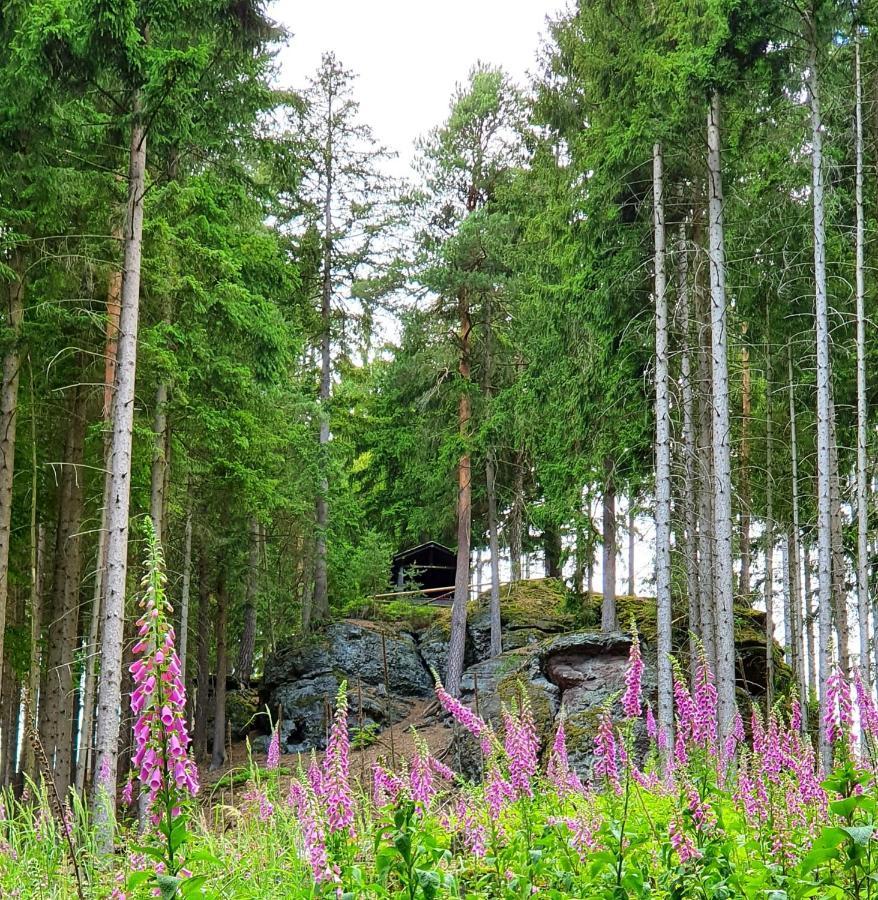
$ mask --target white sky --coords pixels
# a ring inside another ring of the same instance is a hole
[[[344,66],[359,75],[356,88],[363,121],[371,126],[378,141],[400,156],[396,174],[406,175],[413,156],[414,140],[445,119],[454,85],[465,80],[471,66],[478,60],[503,67],[516,81],[523,81],[528,70],[535,70],[540,34],[545,31],[545,18],[566,7],[564,0],[445,0],[439,3],[422,0],[327,0],[305,3],[300,0],[274,0],[269,13],[294,34],[281,56],[283,87],[301,87],[317,68],[322,52],[333,51]]]

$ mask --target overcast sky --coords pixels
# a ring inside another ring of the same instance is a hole
[[[398,174],[407,174],[415,140],[444,119],[455,84],[464,80],[471,66],[478,60],[503,67],[517,80],[523,80],[527,71],[534,69],[540,34],[545,31],[545,17],[565,7],[564,0],[350,0],[274,0],[270,13],[294,34],[281,56],[283,87],[301,87],[318,66],[322,52],[334,51],[342,63],[359,76],[356,89],[364,122],[372,126],[377,140],[400,155]]]

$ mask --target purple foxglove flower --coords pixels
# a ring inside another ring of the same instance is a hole
[[[642,680],[644,668],[644,664],[641,657],[639,639],[635,632],[629,651],[629,663],[625,680],[626,688],[622,698],[622,706],[625,717],[631,719],[640,717],[641,711]]]

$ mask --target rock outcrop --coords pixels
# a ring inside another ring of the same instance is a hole
[[[591,607],[581,601],[574,615],[561,582],[547,579],[519,583],[502,595],[504,653],[494,659],[489,656],[490,625],[486,599],[473,605],[469,615],[462,699],[499,728],[503,704],[520,704],[525,694],[546,747],[563,708],[571,764],[586,778],[593,767],[593,744],[601,709],[611,702],[614,717],[621,718],[619,698],[623,689],[631,638],[625,633],[602,634],[590,623]],[[260,698],[281,721],[280,738],[285,753],[324,748],[335,695],[342,680],[348,681],[351,728],[381,729],[406,717],[415,703],[433,695],[433,671],[444,677],[449,633],[449,610],[437,608],[433,621],[425,625],[423,606],[416,618],[391,623],[349,620],[331,624],[321,636],[281,647],[266,663]],[[641,598],[620,598],[620,621],[635,619],[640,630],[645,664],[644,695],[655,704],[654,610]],[[764,646],[759,643],[758,625],[747,610],[738,628],[747,635],[739,645],[740,688],[746,685],[751,694],[764,690]],[[454,733],[452,760],[464,774],[479,776],[481,760],[478,750],[465,734]],[[642,722],[636,726],[635,739],[645,746]],[[689,638],[681,632],[676,641],[681,653]]]

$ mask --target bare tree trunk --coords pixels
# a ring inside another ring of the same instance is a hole
[[[500,598],[499,543],[496,489],[496,468],[493,448],[489,447],[486,454],[486,484],[488,529],[491,575],[490,616],[490,650],[492,658],[502,653],[502,634]],[[485,338],[484,393],[488,404],[493,394],[493,354],[492,307],[490,294],[485,302]]]
[[[657,142],[653,149],[654,236],[655,247],[654,290],[656,301],[656,368],[655,372],[656,460],[656,547],[655,562],[657,609],[658,705],[658,723],[670,739],[673,731],[673,682],[671,666],[672,636],[671,557],[671,449],[669,383],[669,330],[665,248],[666,244],[664,198],[664,181],[662,147]],[[633,576],[633,552],[629,553],[629,577]],[[633,533],[632,516],[629,522],[629,532]]]
[[[749,603],[751,586],[751,562],[750,539],[751,513],[750,470],[750,440],[751,394],[750,350],[747,344],[743,342],[741,350],[741,385],[742,409],[740,457],[740,562],[739,595]],[[742,341],[747,342],[747,323],[742,324]]]
[[[88,773],[91,769],[94,744],[94,728],[97,662],[106,574],[107,523],[108,518],[110,481],[106,476],[110,467],[110,432],[106,431],[104,437],[104,452],[105,476],[97,549],[95,557],[95,578],[92,596],[89,632],[85,649],[86,666],[82,706],[81,740],[77,760],[75,781],[77,792],[83,793]],[[107,318],[105,326],[105,364],[102,415],[105,425],[110,421],[117,360],[119,325],[121,309],[120,303],[122,280],[122,271],[114,270],[109,276],[107,292]],[[120,241],[123,236],[121,229],[114,228],[113,236]]]
[[[813,234],[814,241],[815,315],[817,368],[817,469],[818,491],[818,580],[820,723],[827,720],[827,683],[830,672],[830,644],[832,593],[831,411],[830,382],[830,343],[826,278],[824,191],[824,177],[822,167],[822,126],[817,69],[816,23],[809,17],[809,51],[807,85],[811,123]],[[832,764],[832,749],[821,726],[820,735],[821,757],[827,772]]]
[[[21,702],[21,685],[14,668],[10,652],[12,648],[6,647],[7,658],[3,673],[3,694],[9,699],[0,712],[0,726],[8,737],[4,744],[0,761],[0,785],[11,785],[17,769]],[[11,602],[7,621],[10,626],[20,625],[24,615],[24,594],[20,591],[13,591],[10,597]]]
[[[735,689],[736,685],[732,555],[732,495],[729,401],[727,313],[726,306],[724,229],[723,220],[723,195],[720,150],[720,93],[715,89],[712,94],[708,114],[709,235],[710,255],[713,416],[714,510],[714,531],[716,578],[715,615],[716,628],[718,715],[720,733],[724,738],[731,728],[736,711]]]
[[[8,580],[14,469],[20,364],[20,351],[19,344],[24,311],[24,277],[25,265],[22,253],[17,247],[11,254],[10,267],[17,277],[7,285],[6,325],[12,337],[3,358],[2,386],[0,386],[0,707],[7,701],[2,695],[5,636],[9,588]],[[1,735],[2,741],[7,740],[8,735]]]
[[[458,464],[458,498],[457,502],[458,540],[455,579],[455,587],[451,617],[451,629],[449,645],[446,688],[453,697],[459,694],[465,651],[467,605],[469,596],[471,521],[471,457],[468,449],[464,449]],[[469,301],[466,291],[462,289],[458,296],[460,331],[460,348],[459,371],[461,382],[458,417],[459,435],[464,448],[468,447],[471,415],[469,388],[471,368],[470,355],[471,325]]]
[[[815,652],[815,615],[812,605],[811,561],[810,556],[810,547],[804,543],[802,549],[804,581],[804,622],[805,654],[808,666],[808,700],[818,697],[817,672],[817,658]]]
[[[766,610],[765,640],[766,656],[766,701],[768,711],[772,708],[774,701],[774,590],[773,586],[774,572],[774,534],[773,495],[774,482],[773,467],[773,418],[772,411],[773,389],[771,348],[770,305],[766,304],[766,329],[765,350],[766,380],[766,513],[764,541],[765,564],[764,599]]]
[[[254,517],[250,523],[248,566],[242,633],[239,651],[237,671],[238,678],[242,685],[249,686],[252,676],[255,649],[256,627],[256,600],[259,578],[260,548],[260,533],[258,521]]]
[[[198,587],[199,601],[197,625],[197,687],[193,733],[193,751],[197,760],[204,760],[207,754],[207,728],[210,690],[209,686],[210,680],[209,658],[211,627],[212,622],[208,568],[205,548],[201,547],[199,553],[198,576]]]
[[[188,646],[189,616],[191,585],[192,549],[193,519],[192,498],[187,495],[187,504],[184,529],[184,537],[180,615],[179,654],[180,666],[185,684],[186,680]]]
[[[629,596],[636,596],[635,559],[635,546],[636,540],[634,506],[633,498],[629,498],[629,504],[627,522],[628,557],[627,562],[628,574],[628,592]]]
[[[47,694],[41,706],[40,731],[43,745],[53,769],[55,787],[61,797],[66,796],[72,772],[72,762],[70,757],[73,716],[73,668],[78,635],[79,611],[79,592],[81,576],[81,529],[84,495],[82,466],[86,425],[85,416],[85,390],[77,386],[70,401],[68,427],[59,494],[59,519],[57,533],[53,587],[52,617],[49,623],[47,646]]]
[[[603,505],[603,586],[601,617],[601,630],[606,633],[617,630],[616,595],[616,500],[613,459],[605,457],[603,462],[604,474]]]
[[[27,684],[31,710],[31,727],[36,728],[38,724],[38,709],[41,701],[39,696],[41,675],[42,641],[45,570],[47,551],[47,532],[44,524],[40,523],[36,528],[36,535],[32,534],[31,586],[30,603],[30,649],[28,679]],[[22,750],[22,759],[21,772],[36,780],[37,773],[31,741],[25,741]],[[36,491],[34,497],[32,513],[36,513]],[[37,524],[32,519],[32,526]]]
[[[798,679],[797,683],[799,695],[803,698],[807,697],[807,682],[805,668],[805,657],[803,645],[804,621],[800,579],[801,563],[799,550],[800,530],[797,423],[795,403],[791,343],[787,344],[788,379],[788,394],[790,425],[791,474],[792,526],[790,536],[790,575],[793,652],[794,666]]]
[[[837,441],[835,422],[835,411],[832,387],[830,386],[830,500],[831,507],[832,589],[833,604],[838,644],[839,665],[843,672],[850,673],[851,669],[850,652],[850,632],[847,602],[846,563],[843,540],[843,514],[842,510]]]
[[[514,583],[522,580],[522,538],[524,507],[524,476],[525,456],[522,451],[518,451],[515,456],[513,479],[513,501],[510,511],[508,529],[508,537],[510,556],[511,578]]]
[[[105,852],[111,852],[113,843],[113,806],[116,794],[119,731],[122,702],[121,688],[127,565],[132,442],[139,307],[141,252],[145,187],[146,135],[140,113],[140,99],[136,96],[132,123],[128,185],[128,204],[125,230],[121,309],[115,390],[112,407],[112,430],[109,483],[106,592],[104,606],[97,722],[95,743],[94,816],[99,832],[99,844]]]
[[[150,515],[157,540],[161,545],[164,540],[163,528],[164,524],[166,499],[165,495],[166,473],[168,466],[168,422],[167,418],[168,384],[161,380],[157,388],[155,400],[153,435],[154,442],[151,475],[150,504]]]
[[[226,691],[227,669],[228,588],[225,571],[221,571],[218,579],[217,592],[217,608],[215,634],[216,638],[216,682],[214,696],[214,725],[212,754],[210,767],[211,771],[221,768],[226,759],[225,741],[226,731]]]
[[[857,425],[857,461],[856,494],[857,529],[857,590],[859,631],[860,665],[867,685],[872,685],[869,644],[868,524],[867,437],[866,352],[865,269],[864,255],[865,227],[863,196],[863,134],[860,25],[855,21],[855,51],[856,185],[855,189],[856,207],[856,293]]]
[[[714,612],[715,559],[714,532],[714,502],[712,444],[712,399],[710,351],[711,335],[710,315],[702,285],[696,283],[696,308],[699,337],[698,378],[699,393],[698,414],[698,540],[699,600],[700,635],[707,661],[712,670],[716,672],[716,628]]]
[[[684,491],[685,562],[688,608],[690,670],[694,673],[697,653],[696,637],[701,630],[699,606],[699,578],[698,555],[695,424],[695,410],[691,360],[691,327],[689,301],[689,281],[685,223],[681,223],[679,231],[676,272],[677,294],[682,335],[681,371],[680,375],[683,412],[682,438],[683,448]]]
[[[491,657],[502,654],[502,640],[499,557],[500,553],[497,520],[495,478],[495,467],[493,453],[489,450],[486,463],[488,514],[491,577],[490,629]]]
[[[308,620],[303,617],[303,628],[306,632],[313,622],[319,624],[329,620],[329,607],[327,561],[328,493],[328,446],[330,438],[331,354],[331,316],[333,256],[334,248],[332,210],[333,188],[333,95],[330,91],[327,100],[327,142],[324,152],[325,177],[324,218],[321,305],[321,372],[319,396],[320,429],[319,434],[320,482],[316,504],[316,517],[314,589]]]

